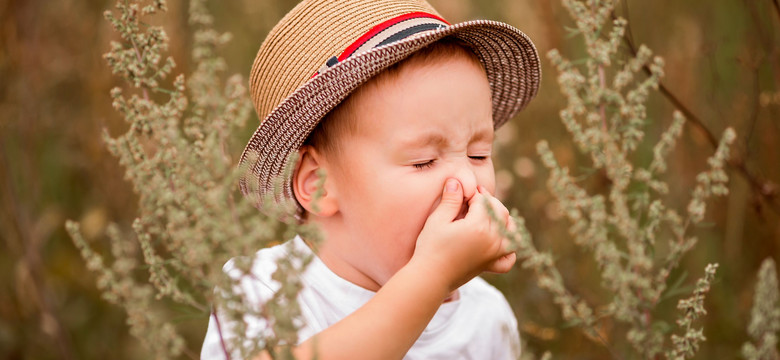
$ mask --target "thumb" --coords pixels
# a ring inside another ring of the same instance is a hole
[[[439,221],[450,222],[454,220],[460,212],[463,201],[463,191],[460,183],[457,179],[449,178],[445,183],[443,192],[440,203],[430,216],[429,218],[434,218]]]

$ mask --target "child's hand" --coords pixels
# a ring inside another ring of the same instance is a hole
[[[480,186],[477,193],[468,201],[468,211],[464,218],[455,220],[460,212],[464,201],[462,186],[456,179],[448,179],[439,205],[428,218],[418,238],[412,261],[426,265],[430,272],[425,276],[432,276],[441,281],[453,291],[484,271],[505,272],[510,270],[516,259],[514,252],[507,250],[511,247],[509,241],[501,235],[499,226],[506,226],[506,230],[513,231],[515,227],[505,206],[488,192],[485,188]],[[493,220],[489,214],[486,206],[491,206],[500,223]]]

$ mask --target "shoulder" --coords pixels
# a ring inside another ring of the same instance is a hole
[[[292,240],[279,244],[258,250],[254,255],[239,256],[232,258],[225,263],[223,267],[224,272],[233,278],[239,276],[243,273],[242,269],[250,267],[252,273],[275,269],[274,265],[278,259],[288,254],[286,249],[290,246]]]
[[[309,250],[305,244],[297,244],[300,240],[296,238],[277,245],[259,250],[254,255],[236,257],[229,260],[223,267],[223,271],[234,283],[233,293],[244,295],[249,302],[257,304],[262,303],[271,298],[281,285],[273,276],[281,260],[303,261],[300,252]]]
[[[302,268],[308,257],[313,255],[312,252],[301,238],[296,236],[295,238],[276,245],[258,250],[255,254],[247,256],[238,256],[231,259],[223,266],[223,271],[233,279],[244,274],[249,273],[256,275],[271,273],[277,269],[277,264],[281,261],[291,261],[294,268]]]
[[[260,250],[252,255],[235,257],[226,262],[222,270],[228,277],[227,282],[217,286],[215,290],[216,299],[215,310],[210,316],[208,328],[201,350],[201,359],[218,359],[241,358],[242,349],[252,349],[254,345],[272,334],[268,332],[266,319],[259,315],[259,311],[265,302],[271,299],[280,286],[272,281],[272,276],[277,267],[277,261],[288,253],[286,247],[290,246],[291,240],[282,244]],[[231,350],[228,357],[224,345],[231,342]],[[236,312],[242,313],[243,323],[234,316]],[[232,343],[237,337],[244,340],[237,343]]]

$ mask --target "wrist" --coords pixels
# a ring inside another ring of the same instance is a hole
[[[452,280],[447,277],[449,273],[445,264],[438,264],[430,259],[423,259],[413,256],[407,264],[401,270],[408,274],[413,278],[423,282],[425,286],[438,295],[440,295],[442,300],[451,295],[457,288]]]

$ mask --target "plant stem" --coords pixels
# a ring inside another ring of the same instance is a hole
[[[738,155],[732,155],[727,161],[728,165],[742,175],[750,184],[754,192],[764,199],[765,202],[775,213],[780,215],[780,203],[777,202],[779,189],[778,185],[769,180],[760,178],[746,167],[744,159]],[[687,122],[702,133],[713,148],[717,148],[719,143],[716,137],[692,111],[659,80],[658,87],[662,95],[674,105],[677,109],[683,113]],[[637,56],[637,50],[634,41],[630,35],[625,35],[624,40],[632,56]],[[648,65],[644,65],[642,70],[649,76],[653,75]],[[773,0],[775,7],[778,11],[778,16],[780,16],[780,0]],[[617,16],[613,11],[612,18],[616,20]],[[630,30],[630,23],[626,27]],[[632,34],[629,30],[625,34]]]
[[[222,328],[219,319],[217,315],[216,307],[212,307],[212,313],[214,317],[218,332],[220,340],[220,344],[227,360],[230,360],[230,354],[224,341],[224,338]]]
[[[774,6],[779,19],[780,21],[780,0],[773,0],[773,4]]]

